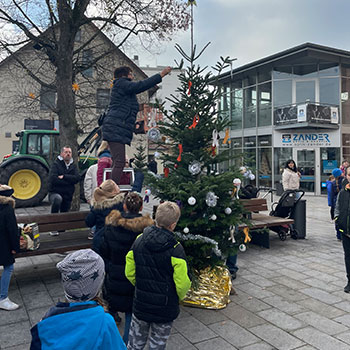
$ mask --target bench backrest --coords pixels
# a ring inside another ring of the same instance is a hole
[[[86,228],[85,219],[90,211],[75,211],[77,212],[57,213],[53,214],[31,215],[16,215],[17,223],[23,223],[27,224],[32,223],[37,223],[39,227],[39,232],[44,232],[64,230],[83,228]]]
[[[246,211],[251,212],[255,212],[264,211],[268,210],[267,202],[266,199],[262,198],[253,198],[251,199],[240,199],[240,201]]]

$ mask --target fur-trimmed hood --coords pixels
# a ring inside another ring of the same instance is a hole
[[[125,197],[125,193],[120,193],[115,196],[115,197],[102,200],[104,201],[96,202],[94,198],[91,203],[93,207],[95,209],[96,209],[100,210],[110,208],[116,205],[116,204],[123,203]]]
[[[139,216],[132,218],[124,218],[120,212],[120,211],[116,210],[112,210],[110,214],[107,216],[105,221],[106,225],[116,226],[114,227],[120,226],[130,231],[137,232],[142,232],[145,228],[154,224],[154,222],[148,214],[144,216]]]
[[[15,208],[15,201],[14,199],[10,197],[2,196],[0,194],[0,206],[1,204],[5,205],[8,204],[14,208]]]

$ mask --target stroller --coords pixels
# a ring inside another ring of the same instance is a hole
[[[304,195],[306,191],[300,190],[286,190],[281,196],[278,202],[273,203],[271,207],[271,211],[269,215],[277,217],[295,219],[294,215],[295,211],[295,208],[297,204]],[[278,234],[279,238],[283,241],[286,240],[288,233],[292,237],[290,238],[297,239],[299,235],[296,229],[294,224],[287,224],[279,226],[269,228]],[[297,196],[298,193],[301,196]]]

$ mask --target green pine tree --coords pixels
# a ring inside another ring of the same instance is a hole
[[[145,152],[146,150],[146,148],[140,142],[136,148],[136,152],[134,156],[134,158],[133,165],[135,170],[144,172],[145,170],[146,172],[147,162],[147,157]]]
[[[161,157],[164,167],[169,169],[169,175],[160,178],[152,177],[148,178],[148,182],[153,194],[161,200],[177,201],[181,208],[181,217],[176,228],[177,237],[184,247],[188,258],[191,272],[197,271],[208,266],[214,266],[223,263],[227,255],[235,253],[239,244],[243,242],[243,234],[236,233],[236,244],[230,241],[230,229],[241,222],[242,207],[237,200],[232,200],[233,179],[240,176],[238,169],[231,169],[223,173],[217,173],[218,165],[229,158],[229,149],[221,152],[213,148],[213,134],[219,133],[230,126],[229,120],[224,116],[219,115],[217,109],[217,102],[220,97],[220,88],[215,83],[215,79],[212,73],[204,74],[204,69],[194,65],[194,53],[191,58],[186,55],[179,46],[178,50],[190,62],[190,66],[179,75],[180,85],[177,91],[179,97],[172,95],[168,100],[173,104],[170,111],[164,111],[165,119],[158,124],[161,138],[158,143],[168,148],[168,152],[163,152]],[[222,59],[214,68],[218,74],[227,66],[228,59]],[[200,166],[199,173],[192,173],[196,162]],[[192,206],[188,202],[190,197],[195,198],[196,203]],[[208,203],[209,196],[212,201],[211,207]],[[182,68],[183,60],[178,67]],[[180,151],[182,147],[182,152],[180,160]]]

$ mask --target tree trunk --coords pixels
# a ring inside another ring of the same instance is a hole
[[[75,115],[75,97],[72,89],[73,55],[74,41],[72,42],[72,35],[68,29],[66,28],[70,26],[62,26],[60,33],[57,68],[57,80],[56,84],[57,88],[57,105],[59,121],[60,141],[61,147],[68,146],[72,149],[74,162],[78,165],[78,153],[77,155],[78,144],[77,140],[78,134],[78,127]],[[76,186],[76,190],[73,197],[72,210],[79,210],[80,206],[80,190],[79,186]]]

